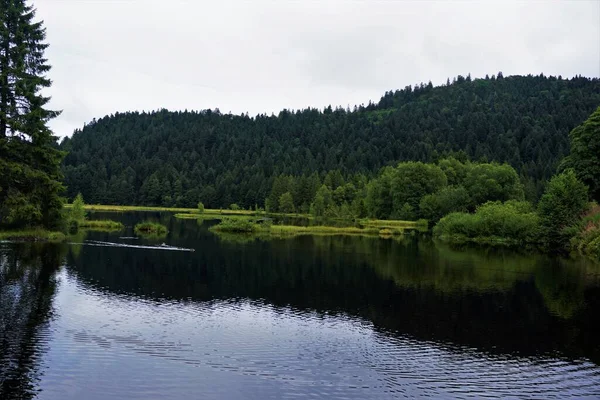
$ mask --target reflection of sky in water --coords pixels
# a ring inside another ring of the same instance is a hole
[[[7,364],[22,385],[12,391],[17,394],[42,389],[39,399],[170,398],[397,398],[405,396],[458,397],[597,397],[600,393],[599,313],[600,291],[598,268],[586,263],[512,251],[452,247],[408,236],[390,240],[360,237],[301,237],[293,239],[226,241],[207,230],[208,224],[176,219],[165,213],[129,213],[112,215],[127,227],[123,232],[84,232],[71,239],[81,245],[44,246],[37,244],[0,246],[0,319],[10,323],[1,332],[10,347],[1,347],[0,382]],[[145,218],[168,225],[167,237],[131,239],[134,224]],[[48,277],[58,272],[60,283],[56,288]],[[172,248],[196,251],[163,251]]]
[[[390,335],[374,329],[372,323],[342,315],[326,315],[267,305],[259,301],[154,301],[107,293],[87,287],[63,270],[60,276],[61,283],[54,305],[58,316],[51,324],[52,337],[44,363],[47,368],[41,382],[42,398],[262,398],[285,398],[303,396],[334,398],[382,398],[412,396],[480,397],[486,394],[542,397],[600,394],[600,368],[586,361],[570,362],[556,358],[534,358],[494,355],[468,348]]]

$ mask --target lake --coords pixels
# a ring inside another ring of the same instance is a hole
[[[531,398],[600,397],[600,266],[585,260],[569,260],[533,253],[448,246],[414,234],[392,240],[369,237],[313,236],[269,240],[233,235],[218,236],[207,230],[215,221],[177,220],[168,213],[95,213],[91,217],[121,220],[128,229],[114,233],[91,232],[75,235],[70,244],[0,243],[0,398],[79,399],[277,399],[290,398],[377,399],[415,397],[458,398]],[[162,222],[170,229],[164,238],[134,238],[132,225],[146,219]]]

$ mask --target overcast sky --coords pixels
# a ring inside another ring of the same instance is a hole
[[[88,121],[118,111],[168,109],[172,110],[218,108],[223,112],[258,114],[276,112],[283,108],[293,109],[331,105],[351,106],[378,100],[385,91],[431,80],[435,86],[458,74],[480,77],[502,71],[504,75],[529,74],[600,76],[600,0],[466,2],[440,1],[253,1],[53,0],[38,0],[33,2],[47,29],[47,56],[53,66],[49,76],[53,81],[51,106],[64,112],[50,124],[58,136],[68,135]]]

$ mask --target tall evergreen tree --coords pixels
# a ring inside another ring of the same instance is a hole
[[[50,87],[51,82],[45,75],[51,69],[43,55],[48,46],[45,42],[45,31],[41,21],[35,21],[35,10],[23,0],[0,0],[0,225],[16,226],[33,225],[42,225],[49,228],[56,227],[60,220],[62,205],[60,194],[63,190],[60,164],[64,155],[56,147],[56,139],[47,125],[48,121],[59,115],[58,111],[48,110],[46,106],[50,99],[40,93],[41,89]]]

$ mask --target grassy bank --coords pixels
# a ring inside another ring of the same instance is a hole
[[[269,227],[269,232],[271,235],[284,237],[288,236],[311,235],[351,235],[376,236],[382,233],[382,235],[392,235],[391,231],[387,231],[374,228],[343,227],[323,226],[303,226],[281,225],[273,225]]]
[[[121,222],[109,220],[85,220],[80,222],[79,223],[79,228],[84,229],[90,230],[105,231],[118,231],[124,229],[124,225]]]
[[[375,223],[370,227],[364,227],[350,226],[344,227],[321,225],[306,226],[284,225],[273,225],[269,223],[258,223],[250,219],[235,218],[227,218],[222,220],[219,224],[212,226],[210,230],[218,233],[235,234],[256,235],[276,237],[290,237],[302,235],[348,235],[371,236],[378,236],[389,237],[404,234],[404,229],[395,228],[391,229],[384,227],[377,227]],[[414,226],[406,221],[397,221],[400,222],[406,222],[407,227],[411,228]]]
[[[426,220],[413,221],[393,220],[360,219],[355,222],[357,229],[373,229],[382,230],[386,229],[393,233],[402,233],[406,230],[428,231],[428,224]],[[251,221],[253,216],[257,216],[262,217],[264,214],[257,215],[247,214],[232,215],[206,212],[202,214],[182,213],[177,213],[173,216],[180,219],[237,219],[245,219]],[[321,225],[316,225],[313,227],[318,227],[335,228],[339,230],[348,229],[348,227],[341,227],[332,224],[342,222],[353,223],[353,221],[337,219],[326,220],[321,220]],[[272,213],[267,216],[274,217],[297,218],[306,218],[315,222],[315,217],[303,214],[290,214]]]
[[[392,231],[397,230],[412,230],[427,231],[428,227],[428,222],[425,220],[412,221],[396,220],[386,220],[366,219],[362,219],[357,222],[365,228],[387,229]]]
[[[213,209],[206,209],[203,214],[201,214],[197,208],[160,207],[142,206],[103,205],[92,205],[87,204],[83,207],[87,211],[123,212],[141,211],[152,212],[165,212],[182,213],[196,215],[213,214],[234,215],[256,215],[256,211],[246,210]],[[66,204],[64,207],[68,209],[72,208],[72,204]]]
[[[234,219],[246,219],[250,220],[254,217],[263,217],[265,214],[244,214],[238,213],[232,214],[224,212],[222,213],[216,212],[210,211],[212,212],[196,213],[175,213],[173,217],[180,219],[196,219],[219,220],[227,218]]]
[[[17,230],[13,231],[0,231],[0,240],[35,241],[62,242],[67,238],[63,232],[49,231],[40,228],[38,229]]]

